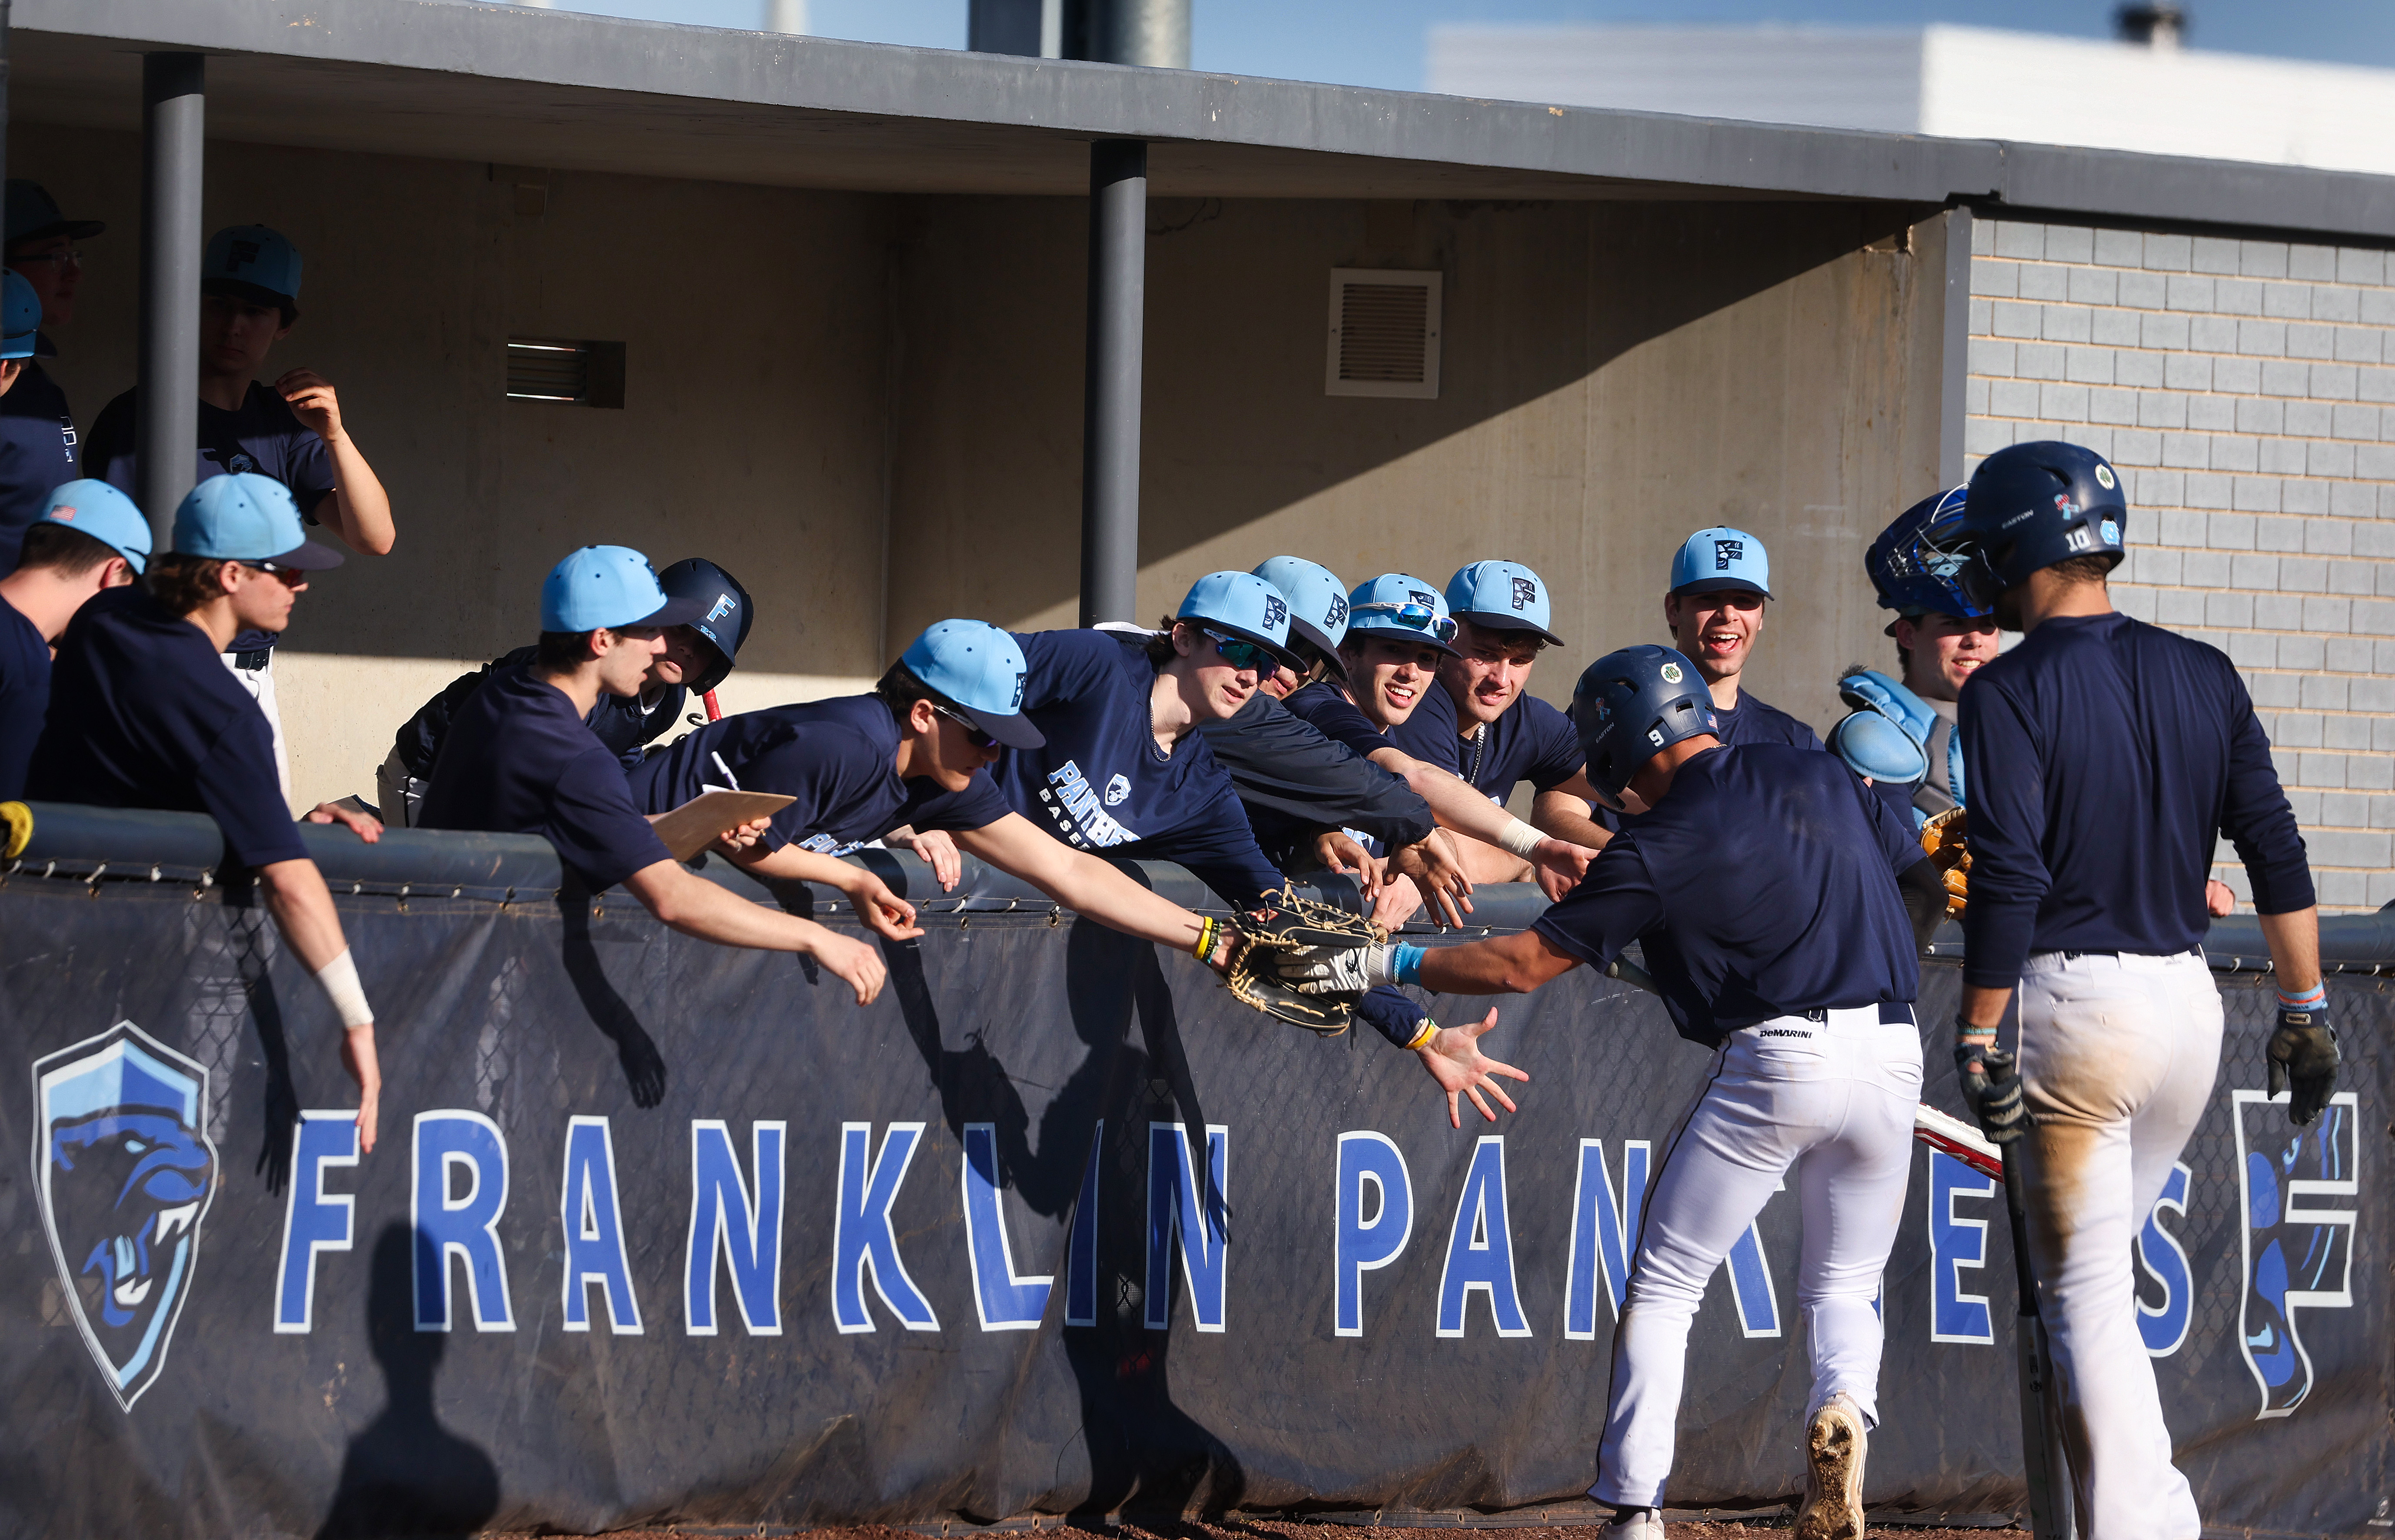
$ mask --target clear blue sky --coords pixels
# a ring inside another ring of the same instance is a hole
[[[2091,36],[2110,34],[2111,6],[2104,0],[1193,0],[1193,63],[1199,69],[1405,89],[1422,87],[1425,33],[1436,24],[1578,21],[1764,22],[1897,27],[1940,21]],[[2395,68],[2395,4],[2388,0],[2189,0],[2192,43],[2199,47]],[[809,0],[809,31],[821,35],[929,46],[960,47],[965,38],[967,0]],[[555,0],[560,7],[730,28],[761,26],[768,0]]]

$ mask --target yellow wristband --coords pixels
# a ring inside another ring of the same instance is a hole
[[[1202,962],[1211,961],[1211,954],[1219,937],[1218,922],[1211,916],[1202,918],[1198,941],[1193,950],[1193,955]]]
[[[1422,1048],[1428,1044],[1440,1029],[1435,1019],[1425,1016],[1417,1035],[1404,1046],[1409,1050]]]

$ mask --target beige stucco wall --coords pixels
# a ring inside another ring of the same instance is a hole
[[[351,428],[391,491],[401,540],[388,559],[355,558],[304,598],[277,666],[300,802],[369,789],[393,728],[459,667],[532,637],[539,577],[574,545],[617,540],[664,561],[705,553],[734,568],[759,598],[759,628],[722,698],[731,710],[859,687],[928,621],[967,613],[1022,627],[1072,624],[1078,567],[1085,220],[1077,199],[896,198],[549,172],[536,212],[508,172],[470,165],[211,143],[206,223],[267,222],[287,232],[307,257],[302,320],[269,366],[312,366],[338,386]],[[1464,560],[1502,554],[1548,576],[1568,648],[1541,666],[1534,687],[1562,700],[1581,665],[1610,647],[1661,637],[1658,601],[1671,550],[1694,527],[1728,521],[1768,543],[1779,596],[1752,678],[1757,693],[1825,725],[1837,665],[1884,648],[1859,559],[1869,536],[1935,476],[1941,257],[1935,223],[1905,239],[1901,214],[1822,204],[1430,204],[1160,202],[1151,213],[1141,611],[1153,618],[1200,573],[1295,550],[1356,580],[1398,566],[1440,582]],[[55,368],[85,425],[134,375],[139,153],[133,138],[20,126],[10,165],[112,228],[88,243],[83,309]],[[1436,267],[1446,274],[1442,392],[1436,401],[1327,398],[1322,387],[1328,270],[1337,266]],[[620,413],[504,401],[504,341],[511,334],[625,341],[629,403]]]
[[[1832,679],[1840,664],[1886,650],[1860,560],[1869,538],[1935,478],[1943,227],[1931,223],[1905,242],[1901,217],[1819,205],[1564,204],[1488,205],[1170,202],[1151,211],[1140,618],[1158,615],[1201,573],[1289,551],[1322,561],[1352,582],[1396,568],[1442,582],[1465,561],[1498,555],[1528,562],[1551,580],[1565,649],[1541,664],[1533,688],[1561,702],[1584,664],[1615,646],[1664,638],[1659,610],[1672,550],[1696,527],[1731,522],[1767,543],[1778,595],[1752,674],[1756,692],[1823,726],[1838,714]],[[898,285],[906,324],[893,507],[893,637],[956,611],[1066,625],[1075,618],[1080,446],[1075,402],[1080,387],[1083,223],[1077,206],[1028,200],[940,200],[914,208],[900,229]],[[1322,387],[1329,270],[1334,267],[1438,268],[1446,275],[1441,393],[1436,401],[1326,397]]]

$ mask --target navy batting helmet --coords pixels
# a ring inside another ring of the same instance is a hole
[[[1880,606],[1911,619],[1936,612],[1974,619],[1988,613],[1988,607],[1965,591],[1961,575],[1970,558],[1964,529],[1966,486],[1958,486],[1918,502],[1897,518],[1872,544],[1866,554],[1866,571],[1876,590]]]
[[[1969,480],[1963,528],[1975,551],[1965,575],[1965,587],[1978,600],[1991,605],[1995,592],[2023,585],[2035,571],[2080,556],[2104,556],[2114,566],[2123,559],[2127,509],[2119,476],[2103,457],[2083,446],[2048,440],[2013,445],[1990,454]]]
[[[1610,796],[1618,796],[1638,770],[1657,752],[1690,737],[1718,732],[1713,700],[1693,665],[1677,650],[1644,643],[1616,651],[1588,665],[1575,688],[1570,714],[1580,733],[1589,782]]]
[[[688,689],[701,695],[718,687],[733,669],[740,648],[750,630],[753,615],[748,595],[739,583],[717,565],[703,559],[694,558],[673,563],[658,574],[659,585],[670,598],[701,600],[707,607],[690,626],[714,652],[714,661],[698,678],[686,681]]]

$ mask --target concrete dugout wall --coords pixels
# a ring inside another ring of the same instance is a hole
[[[368,789],[397,722],[459,667],[531,638],[538,577],[573,545],[620,540],[663,561],[703,552],[734,568],[760,598],[759,628],[722,700],[733,710],[862,687],[922,624],[958,613],[1028,627],[1070,624],[1077,572],[1085,224],[1079,199],[900,196],[610,176],[212,141],[206,222],[274,224],[307,258],[300,325],[270,357],[267,375],[304,363],[338,386],[348,424],[391,491],[401,540],[389,559],[356,558],[311,591],[278,664],[300,802]],[[1848,203],[1374,202],[1337,199],[1158,199],[1151,210],[1140,607],[1159,614],[1198,573],[1291,549],[1351,577],[1400,566],[1437,580],[1466,559],[1502,553],[1548,575],[1569,647],[1538,673],[1535,688],[1560,701],[1582,664],[1610,647],[1661,637],[1659,599],[1671,548],[1700,524],[1738,523],[1769,544],[1780,595],[1752,678],[1757,693],[1826,725],[1837,665],[1886,651],[1859,555],[1886,519],[1938,479],[1944,222],[1898,205]],[[133,136],[22,125],[11,134],[11,167],[112,228],[88,243],[81,310],[52,366],[86,428],[134,373],[139,151]],[[1445,277],[1441,394],[1434,401],[1327,398],[1321,385],[1329,269],[1358,265],[1439,270]],[[503,399],[509,336],[607,339],[628,345],[627,408],[617,413]]]

